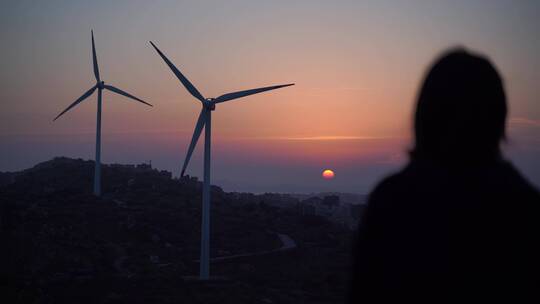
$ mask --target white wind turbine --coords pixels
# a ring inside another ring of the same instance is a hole
[[[152,105],[132,95],[113,86],[104,84],[106,83],[100,79],[100,77],[97,59],[94,41],[93,31],[91,31],[92,41],[93,69],[96,80],[96,84],[59,114],[53,121],[57,119],[62,115],[80,103],[91,95],[96,89],[98,90],[97,107],[97,117],[96,140],[95,165],[94,186],[94,195],[99,196],[101,195],[101,164],[100,160],[101,148],[101,122],[102,100],[102,91],[105,89],[135,100],[152,107]]]
[[[194,131],[182,169],[181,176],[183,176],[199,137],[204,126],[205,130],[204,163],[204,179],[202,201],[201,245],[200,262],[200,279],[205,280],[209,279],[210,233],[210,166],[211,126],[211,113],[215,108],[215,104],[271,90],[293,85],[293,84],[278,85],[241,91],[224,94],[216,98],[204,98],[200,92],[195,87],[174,65],[150,40],[151,44],[176,76],[188,91],[192,95],[202,103],[202,109],[198,118]]]

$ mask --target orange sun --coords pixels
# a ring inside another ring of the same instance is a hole
[[[329,169],[325,169],[327,170],[324,170],[322,174],[323,178],[328,179],[333,179],[335,177],[335,173],[331,170]]]

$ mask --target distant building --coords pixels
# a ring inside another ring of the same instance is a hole
[[[318,197],[312,197],[302,201],[299,203],[300,209],[300,213],[303,215],[314,215],[327,216],[329,215],[329,211],[327,207],[323,203],[323,199],[322,199]]]
[[[149,171],[153,169],[152,168],[151,164],[147,164],[143,163],[142,164],[138,164],[136,168],[137,168],[137,170],[145,171]]]
[[[307,215],[317,215],[317,206],[318,206],[322,203],[322,199],[317,197],[313,197],[302,201],[298,203],[299,214],[306,216]]]
[[[163,177],[168,179],[172,179],[172,173],[168,171],[164,170],[162,170],[158,173]]]

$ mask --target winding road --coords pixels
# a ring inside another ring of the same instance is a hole
[[[282,243],[281,247],[276,249],[251,253],[240,254],[211,258],[210,261],[213,262],[218,262],[225,261],[238,258],[249,257],[264,255],[280,252],[291,250],[296,248],[297,246],[296,242],[288,235],[284,234],[276,233]],[[200,260],[196,260],[197,263]]]

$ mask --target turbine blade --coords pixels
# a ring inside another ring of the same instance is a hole
[[[229,93],[220,96],[216,98],[213,102],[218,103],[224,102],[226,101],[235,99],[263,92],[280,88],[295,85],[293,84],[285,84],[283,85],[279,85],[260,88]]]
[[[183,75],[167,57],[150,41],[151,44],[155,49],[161,57],[173,72],[185,87],[193,96],[199,100],[204,103],[206,102],[204,97],[202,95],[188,79]]]
[[[53,121],[54,121],[60,117],[62,115],[74,107],[88,97],[94,92],[97,87],[95,86],[94,86],[86,92],[74,102],[70,105],[57,116]]]
[[[130,94],[115,87],[110,85],[104,85],[104,89],[105,88],[120,95],[133,99],[149,106],[153,106],[152,105]]]
[[[194,131],[188,150],[182,169],[181,174],[181,176],[184,176],[184,174],[192,154],[199,138],[206,121],[205,109],[203,107],[200,114],[196,125]]]
[[[93,32],[93,30],[91,31],[92,41],[92,45],[93,63],[93,67],[96,80],[97,81],[99,82],[100,81],[100,77],[98,65],[96,52],[95,47]]]

